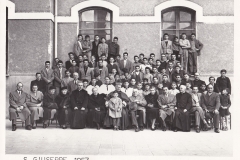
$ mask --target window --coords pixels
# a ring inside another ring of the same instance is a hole
[[[191,33],[195,33],[195,22],[196,24],[195,17],[195,11],[188,8],[180,7],[174,7],[172,8],[166,9],[162,11],[162,35],[166,33],[170,34],[169,35],[169,39],[172,40],[175,35],[179,37],[182,33],[186,33],[188,38],[190,38]]]
[[[94,39],[94,35],[99,35],[101,39],[101,37],[105,37],[107,41],[112,39],[112,11],[109,10],[104,8],[96,7],[94,8],[87,8],[83,10],[79,11],[79,34],[85,35],[89,35],[91,39]]]

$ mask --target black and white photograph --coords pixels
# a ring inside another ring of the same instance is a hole
[[[236,120],[239,116],[238,102],[239,80],[235,65],[239,63],[239,49],[236,48],[240,34],[235,24],[238,20],[234,13],[239,5],[232,0],[2,0],[1,5],[1,60],[1,104],[2,129],[3,134],[1,148],[2,159],[27,160],[83,160],[102,159],[106,156],[110,159],[182,158],[217,158],[234,159],[239,153],[234,153],[240,137],[236,134],[240,122]]]

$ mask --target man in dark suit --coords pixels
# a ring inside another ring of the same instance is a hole
[[[128,54],[129,53],[125,52],[123,54],[123,60],[120,60],[119,67],[122,72],[123,72],[123,69],[126,68],[127,69],[129,74],[131,74],[133,70],[133,63],[129,60],[128,59]]]
[[[140,72],[140,67],[141,66],[137,65],[136,64],[134,72],[132,73],[131,78],[134,78],[136,81],[136,83],[144,81],[143,80],[143,76],[144,76],[142,72]]]
[[[218,88],[215,82],[215,78],[212,76],[210,76],[209,79],[209,84],[211,84],[212,85],[214,89],[213,92],[219,93],[218,92]]]
[[[231,83],[229,78],[227,77],[226,76],[227,71],[224,69],[223,69],[219,72],[221,73],[221,77],[218,77],[216,82],[217,90],[218,93],[221,93],[223,89],[224,89],[228,88],[229,90],[229,94],[231,94]]]
[[[18,116],[22,121],[23,122],[25,122],[26,128],[27,130],[31,130],[30,117],[31,113],[26,104],[27,100],[28,94],[23,91],[23,85],[20,81],[17,85],[17,90],[10,92],[9,97],[9,105],[10,103],[9,112],[9,120],[12,121],[12,131],[14,131],[17,129],[16,124],[16,120]]]
[[[118,44],[118,37],[114,37],[113,40],[114,41],[108,44],[108,49],[109,53],[108,58],[113,57],[114,57],[115,60],[118,54],[119,56],[120,46]]]
[[[45,81],[46,85],[46,92],[48,92],[49,87],[53,85],[54,75],[53,71],[50,67],[50,61],[46,61],[45,64],[45,68],[42,70],[41,71],[42,79]]]
[[[101,42],[100,43],[99,36],[97,35],[95,35],[94,41],[92,43],[92,55],[95,56],[97,63],[99,59],[98,52],[98,46]]]
[[[46,83],[42,78],[41,73],[37,72],[39,73],[36,73],[36,80],[31,81],[30,87],[30,91],[34,91],[32,89],[32,87],[35,83],[38,87],[38,91],[40,91],[44,94],[46,91]]]
[[[162,80],[163,87],[168,87],[169,90],[171,86],[171,84],[168,80],[168,75],[165,74],[161,77],[163,77],[163,82]]]
[[[176,66],[174,72],[172,74],[172,81],[176,82],[176,76],[179,75],[180,75],[181,79],[183,79],[184,78],[183,74],[184,76],[184,71],[179,69],[181,68],[178,66]]]
[[[74,65],[72,65],[73,61],[74,59],[75,61],[74,57],[74,53],[73,52],[69,52],[71,53],[68,53],[69,57],[69,60],[65,62],[65,66],[67,70],[72,66]]]
[[[207,85],[206,84],[204,81],[200,80],[199,74],[200,75],[199,73],[195,73],[194,77],[196,78],[193,80],[193,84],[194,86],[198,86],[200,88],[203,84]]]
[[[174,132],[177,132],[179,128],[180,130],[189,132],[190,130],[190,112],[192,105],[192,99],[190,94],[185,92],[186,88],[186,86],[182,85],[180,87],[180,94],[179,92],[176,96],[176,101],[177,101],[175,109],[175,116],[173,122],[173,126],[175,127]]]
[[[202,105],[203,110],[204,108],[206,119],[212,119],[213,117],[214,125],[214,132],[219,133],[220,133],[219,128],[219,109],[221,105],[220,102],[220,97],[218,93],[213,92],[213,87],[210,83],[207,87],[207,92],[206,94],[202,94],[202,99],[201,97]]]
[[[54,71],[54,85],[56,88],[56,94],[58,95],[60,91],[61,85],[63,82],[63,80],[62,80],[65,76],[65,74],[66,68],[64,68],[62,67],[63,63],[60,59],[58,62],[58,69],[57,67]]]

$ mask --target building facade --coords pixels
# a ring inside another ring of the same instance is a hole
[[[155,53],[157,58],[160,58],[160,42],[164,33],[169,33],[171,38],[175,35],[196,33],[197,38],[204,44],[202,54],[198,59],[198,70],[207,83],[210,75],[217,77],[221,69],[225,68],[228,72],[229,77],[233,80],[234,37],[234,0],[136,0],[52,0],[27,0],[21,1],[15,0],[11,0],[6,2],[7,24],[7,52],[6,57],[7,61],[6,78],[6,100],[8,106],[8,95],[11,90],[15,89],[17,82],[21,81],[24,85],[24,90],[29,93],[30,81],[34,79],[35,73],[40,71],[44,67],[44,63],[47,59],[52,62],[53,58],[57,57],[63,61],[68,60],[68,53],[73,51],[73,46],[79,33],[84,35],[89,34],[92,40],[95,33],[105,38],[110,41],[115,36],[119,37],[120,53],[127,51],[131,60],[132,58],[140,53],[147,55],[151,53]]]

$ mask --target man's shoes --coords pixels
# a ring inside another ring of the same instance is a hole
[[[13,123],[12,127],[12,131],[16,131],[17,128],[15,123],[14,125]]]
[[[142,125],[140,128],[140,131],[143,131],[144,129],[144,127]]]
[[[151,130],[154,131],[156,130],[155,126],[153,129],[151,126]]]
[[[135,132],[139,132],[139,127],[136,127],[135,130]]]
[[[43,124],[43,128],[47,128],[47,124]]]
[[[101,125],[97,124],[97,130],[100,130],[100,126]]]
[[[214,132],[219,133],[220,133],[219,129],[217,127],[216,129],[215,127]]]
[[[27,125],[26,128],[26,130],[31,130],[33,128],[29,125]]]
[[[176,132],[179,130],[175,129],[172,131]]]
[[[196,127],[196,132],[199,133],[200,133],[200,128],[198,127]]]
[[[167,127],[165,126],[163,126],[162,131],[166,131],[167,129]]]
[[[208,123],[205,123],[204,127],[208,130],[211,129],[211,126],[208,125]]]
[[[33,124],[32,129],[36,129],[36,125],[35,127]]]

